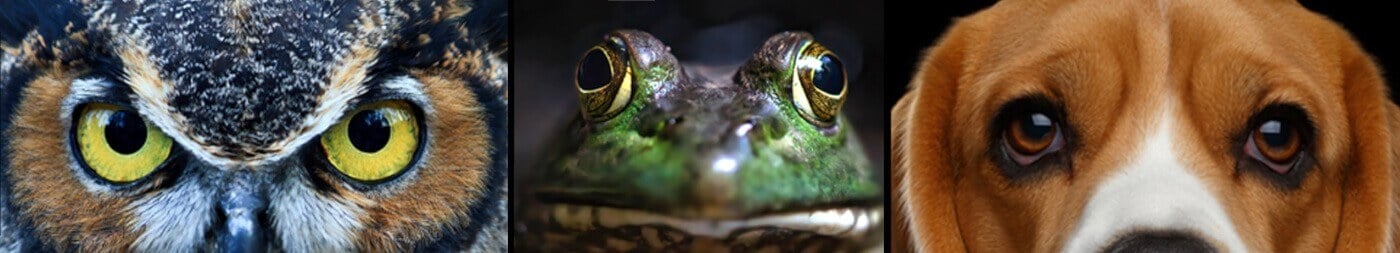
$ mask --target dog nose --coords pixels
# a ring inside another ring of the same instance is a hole
[[[1199,237],[1180,232],[1139,232],[1128,234],[1106,248],[1105,253],[1125,253],[1132,252],[1155,253],[1178,253],[1217,252],[1215,248]]]

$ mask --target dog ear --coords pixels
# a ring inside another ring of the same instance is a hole
[[[1400,227],[1397,218],[1396,194],[1400,192],[1400,184],[1396,184],[1397,175],[1397,161],[1400,157],[1400,133],[1400,110],[1387,97],[1388,92],[1376,65],[1354,44],[1343,50],[1342,65],[1344,71],[1343,88],[1348,121],[1352,128],[1351,166],[1342,170],[1342,190],[1343,198],[1341,219],[1336,252],[1395,252],[1400,251],[1396,244],[1396,228]]]
[[[1390,163],[1387,169],[1390,186],[1386,201],[1390,204],[1381,208],[1389,208],[1387,213],[1389,220],[1388,237],[1380,239],[1386,239],[1389,245],[1383,245],[1388,252],[1400,252],[1400,207],[1397,198],[1400,198],[1400,167],[1400,148],[1396,146],[1400,141],[1400,122],[1400,108],[1393,103],[1387,102],[1384,107],[1388,118],[1388,128],[1390,135],[1388,146],[1390,146]]]
[[[953,197],[955,171],[951,164],[947,129],[954,126],[955,119],[949,119],[956,101],[955,93],[964,67],[964,58],[971,46],[969,36],[971,29],[962,27],[968,25],[954,25],[938,44],[927,51],[918,71],[911,81],[908,92],[897,102],[891,113],[891,176],[892,222],[891,248],[893,252],[966,252],[954,210]]]
[[[1376,186],[1381,191],[1382,202],[1374,203],[1376,209],[1384,209],[1384,216],[1376,219],[1389,219],[1384,223],[1377,223],[1388,225],[1388,227],[1378,228],[1373,230],[1383,230],[1387,232],[1386,237],[1373,239],[1382,241],[1382,248],[1388,252],[1400,252],[1400,109],[1392,100],[1384,99],[1382,109],[1387,119],[1384,128],[1388,133],[1390,138],[1374,138],[1382,140],[1390,140],[1386,143],[1378,144],[1389,148],[1387,163],[1380,169],[1384,176],[1374,178],[1388,180],[1388,187],[1384,185]],[[1377,67],[1368,60],[1365,65],[1373,73],[1357,81],[1365,81],[1373,83],[1372,85],[1382,87],[1378,94],[1387,94],[1385,83],[1375,71]],[[1349,82],[1357,78],[1348,78]]]

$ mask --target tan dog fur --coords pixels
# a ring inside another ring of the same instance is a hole
[[[1145,132],[1163,123],[1152,116],[1164,107],[1171,106],[1179,156],[1206,183],[1223,206],[1250,252],[1364,252],[1395,251],[1396,159],[1399,155],[1400,110],[1385,97],[1388,92],[1376,66],[1341,27],[1291,1],[1005,1],[957,22],[926,55],[906,94],[891,112],[893,251],[952,252],[1056,252],[1064,248],[1094,187],[1130,160]],[[1023,182],[1010,182],[999,174],[988,153],[989,125],[1002,103],[1029,94],[1041,94],[1063,105],[1077,137],[1070,170]],[[1256,111],[1278,101],[1300,105],[1316,125],[1313,150],[1317,163],[1295,190],[1272,187],[1259,176],[1235,170],[1234,139]]]

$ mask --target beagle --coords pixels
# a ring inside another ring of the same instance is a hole
[[[1005,0],[958,21],[926,55],[907,92],[893,109],[891,126],[893,222],[892,249],[926,252],[1125,252],[1167,250],[1193,252],[1396,252],[1396,158],[1400,158],[1400,111],[1387,97],[1388,91],[1375,64],[1340,26],[1290,0],[1188,0],[1166,1],[1068,0],[1033,1]]]

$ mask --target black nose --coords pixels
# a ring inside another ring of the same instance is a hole
[[[1109,253],[1146,252],[1158,253],[1217,252],[1215,248],[1199,237],[1182,232],[1168,232],[1154,231],[1152,232],[1139,232],[1126,235],[1108,247],[1104,252]]]

